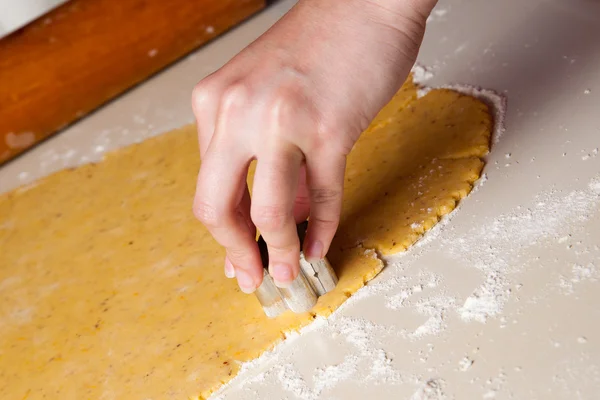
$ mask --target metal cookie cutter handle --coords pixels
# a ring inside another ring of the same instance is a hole
[[[265,312],[269,318],[274,318],[289,309],[296,313],[308,312],[316,303],[318,298],[331,290],[336,286],[338,280],[327,258],[310,263],[300,251],[300,272],[295,280],[286,288],[277,288],[268,272],[269,263],[267,245],[263,238],[259,236],[258,243],[264,270],[264,278],[262,283],[257,289],[255,293]],[[306,234],[308,221],[297,225],[297,230],[301,248]]]

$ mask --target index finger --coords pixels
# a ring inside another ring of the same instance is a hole
[[[298,186],[299,171],[303,156],[299,149],[292,145],[280,142],[263,155],[259,155],[255,174],[251,210],[252,219],[267,244],[269,255],[269,271],[277,286],[286,287],[295,279],[299,271],[299,242],[294,215],[294,203]]]

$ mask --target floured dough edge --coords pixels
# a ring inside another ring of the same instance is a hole
[[[417,92],[417,98],[422,97],[432,90],[439,89],[448,89],[477,99],[487,105],[492,112],[493,122],[492,138],[491,144],[497,144],[505,130],[505,121],[507,109],[507,97],[493,90],[480,87],[469,84],[458,83],[452,84],[446,84],[439,86],[427,85],[427,82],[435,76],[431,69],[421,64],[416,63],[411,72],[413,79],[413,83],[418,87]]]

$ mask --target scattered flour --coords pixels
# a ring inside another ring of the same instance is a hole
[[[354,355],[348,355],[341,364],[327,366],[323,368],[319,368],[315,371],[314,380],[314,390],[320,393],[325,389],[329,389],[335,386],[338,382],[346,380],[356,373],[359,360],[358,356]]]
[[[592,263],[585,265],[581,265],[575,264],[572,268],[572,275],[569,277],[560,276],[559,287],[562,289],[564,294],[570,294],[574,293],[575,286],[583,282],[587,281],[592,283],[597,282],[600,278],[600,272],[596,266]]]
[[[439,17],[445,16],[447,14],[448,10],[446,9],[434,9],[433,12],[433,14]]]
[[[486,393],[483,395],[483,399],[496,399],[499,394],[502,390],[505,384],[506,380],[506,374],[501,371],[497,377],[491,378],[486,381],[486,385],[487,389]]]
[[[450,296],[439,295],[418,300],[414,305],[415,311],[419,314],[427,317],[425,322],[412,331],[403,331],[402,335],[410,339],[420,339],[424,337],[441,333],[446,327],[446,319],[448,312],[452,310],[455,303],[455,298]],[[394,310],[411,306],[410,297],[415,293],[421,292],[424,286],[418,285],[411,288],[402,289],[397,293],[389,297],[386,304],[387,308]]]
[[[282,366],[276,367],[277,371],[277,377],[283,388],[293,394],[298,398],[305,400],[318,400],[320,393],[310,388],[293,365],[288,363]]]
[[[486,322],[487,318],[499,314],[508,299],[511,289],[507,289],[508,283],[506,279],[501,276],[497,271],[493,271],[487,277],[485,283],[473,292],[473,294],[466,299],[462,307],[457,310],[463,320],[468,321],[474,320],[481,322]]]
[[[564,195],[557,191],[544,192],[536,197],[534,206],[529,208],[518,207],[510,213],[498,216],[493,221],[482,221],[481,225],[473,228],[466,234],[457,237],[441,239],[446,253],[482,271],[486,276],[485,282],[470,295],[458,311],[462,319],[468,321],[473,320],[484,322],[489,317],[497,315],[503,308],[511,293],[506,274],[513,271],[523,250],[536,244],[542,239],[556,235],[562,227],[586,221],[596,209],[600,199],[600,177],[592,180],[586,189],[573,191]]]
[[[465,43],[463,43],[454,50],[454,53],[457,54],[461,53],[463,51],[467,48],[467,44]]]
[[[411,396],[410,400],[444,400],[448,398],[443,391],[445,385],[445,381],[441,379],[431,379],[424,384]]]
[[[413,78],[414,83],[421,85],[428,81],[433,77],[433,73],[430,68],[427,67],[420,64],[416,63],[413,67],[411,71]]]
[[[417,231],[422,229],[423,227],[422,223],[418,223],[414,222],[416,223],[412,223],[410,227],[412,228],[410,229],[416,230],[417,230]]]
[[[442,8],[435,8],[432,12],[428,17],[426,21],[428,23],[435,21],[442,20],[444,20],[447,13],[448,13],[448,9]]]
[[[250,385],[261,385],[276,380],[283,390],[302,400],[312,400],[323,399],[322,395],[328,390],[336,387],[339,383],[353,379],[358,379],[375,385],[385,383],[400,383],[404,382],[403,376],[392,366],[393,356],[381,348],[380,339],[376,338],[372,331],[386,332],[387,328],[361,318],[353,318],[342,316],[338,312],[327,319],[317,317],[317,322],[310,325],[303,329],[298,333],[291,333],[290,338],[276,346],[273,350],[265,353],[255,360],[242,365],[240,373],[229,383],[217,391],[210,399],[219,400],[224,399],[226,388],[232,385],[240,384],[246,387]],[[335,340],[340,337],[353,348],[340,363],[321,367],[315,369],[311,379],[306,379],[291,362],[284,362],[290,358],[283,356],[285,350],[290,350],[289,344],[308,332],[316,332],[320,335]],[[254,370],[265,364],[269,364],[268,368],[257,375]],[[406,376],[412,380],[416,380],[415,376]]]
[[[597,147],[590,152],[581,156],[581,159],[584,161],[594,158],[599,155],[599,150]],[[581,151],[585,153],[585,150],[583,150]]]
[[[420,314],[425,315],[429,317],[426,322],[413,331],[409,336],[412,339],[417,339],[431,335],[438,335],[441,331],[445,329],[447,325],[445,321],[447,313],[451,310],[455,303],[455,298],[447,296],[438,296],[426,299],[418,303],[415,310]]]
[[[465,356],[465,357],[460,360],[458,364],[458,370],[464,372],[465,372],[471,368],[471,367],[474,363],[474,361],[468,357]]]

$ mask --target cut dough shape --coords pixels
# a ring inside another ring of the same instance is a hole
[[[205,397],[236,374],[242,362],[253,359],[282,340],[284,333],[310,324],[315,315],[327,316],[383,268],[375,253],[390,254],[406,249],[465,197],[480,174],[488,148],[493,123],[489,108],[481,101],[450,90],[434,90],[417,100],[417,87],[409,80],[361,137],[349,157],[341,227],[328,255],[339,276],[338,288],[321,298],[312,313],[286,314],[275,320],[266,319],[256,298],[240,293],[234,281],[223,277],[223,251],[190,212],[198,163],[195,128],[188,126],[111,153],[101,162],[58,172],[30,186],[0,195],[0,399],[74,398],[123,399],[133,398],[178,399]]]

